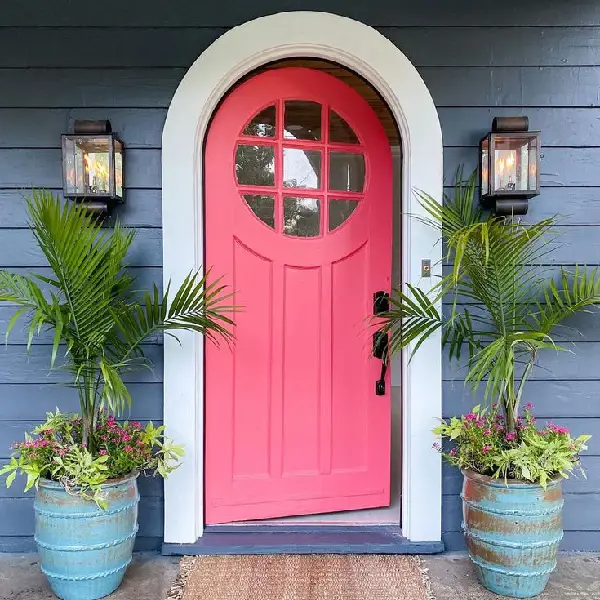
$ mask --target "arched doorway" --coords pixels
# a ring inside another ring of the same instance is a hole
[[[373,29],[355,21],[327,13],[299,12],[277,14],[249,22],[228,32],[207,49],[186,74],[171,103],[163,135],[163,246],[165,279],[182,280],[189,270],[202,265],[204,241],[202,170],[203,142],[211,116],[220,100],[235,83],[257,67],[283,58],[310,57],[321,58],[346,66],[369,82],[386,101],[399,127],[403,146],[402,161],[403,168],[402,271],[403,282],[417,283],[421,276],[421,259],[428,259],[437,264],[442,249],[435,247],[436,235],[413,219],[422,212],[412,193],[415,187],[441,199],[442,183],[442,148],[440,127],[433,101],[417,71],[397,48]],[[165,339],[165,421],[170,435],[187,446],[186,462],[165,485],[165,542],[170,543],[192,543],[202,534],[204,527],[203,485],[204,481],[204,362],[202,341],[191,335],[181,338],[181,345]],[[441,352],[439,339],[430,339],[409,365],[405,355],[402,360],[403,378],[402,409],[404,415],[402,440],[403,512],[402,534],[412,541],[435,541],[441,539],[441,465],[439,457],[430,450],[433,439],[430,429],[441,415]]]

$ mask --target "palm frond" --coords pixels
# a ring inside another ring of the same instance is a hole
[[[485,320],[473,315],[471,311],[464,306],[459,313],[454,306],[452,312],[449,318],[445,320],[443,327],[442,348],[448,347],[450,360],[460,360],[465,346],[467,347],[469,355],[469,361],[472,361],[476,353],[482,349],[486,336],[494,335],[492,331],[478,330],[473,321],[481,321],[485,323]]]
[[[432,227],[439,230],[444,238],[450,237],[457,231],[475,224],[481,221],[482,212],[480,206],[474,200],[476,185],[476,172],[472,173],[468,179],[464,181],[462,169],[456,171],[455,182],[452,195],[444,195],[442,203],[428,194],[418,191],[417,195],[421,204],[428,216],[419,218],[419,220]]]
[[[566,319],[583,310],[600,305],[600,275],[597,268],[589,269],[576,265],[573,273],[569,273],[566,269],[561,269],[559,284],[552,280],[548,281],[542,292],[543,300],[537,301],[535,305],[537,310],[527,313],[530,329],[550,334],[552,330]]]
[[[6,342],[8,341],[10,334],[20,317],[28,315],[30,319],[28,330],[27,350],[29,351],[34,337],[39,334],[44,326],[51,326],[62,329],[68,320],[61,309],[56,297],[52,297],[52,302],[48,302],[40,287],[29,277],[10,273],[6,271],[0,271],[0,301],[11,302],[19,307],[8,322],[5,335]],[[60,339],[57,343],[55,335],[52,352],[51,364],[54,364]]]
[[[98,367],[103,381],[103,385],[100,397],[101,401],[101,406],[105,406],[115,413],[120,414],[127,408],[131,406],[131,396],[129,391],[122,378],[122,365],[112,363],[108,360],[102,359],[98,362]]]
[[[415,286],[407,284],[408,294],[398,288],[390,298],[390,311],[378,314],[374,321],[380,329],[380,335],[389,335],[389,355],[393,355],[403,348],[416,341],[417,342],[412,350],[411,357],[430,335],[442,327],[442,318],[436,306],[435,301],[430,299],[424,292]]]
[[[125,230],[117,224],[112,233],[102,229],[99,223],[86,211],[85,206],[72,203],[61,205],[60,200],[49,192],[36,191],[28,202],[32,231],[55,276],[55,289],[68,307],[71,316],[69,327],[75,337],[84,343],[98,343],[102,338],[102,333],[109,331],[111,326],[108,310],[115,296],[115,281],[122,270],[126,253],[134,238],[134,232]]]
[[[197,271],[189,274],[177,291],[172,301],[170,301],[170,283],[161,299],[158,288],[154,285],[152,294],[147,293],[141,303],[120,304],[112,308],[112,318],[116,326],[112,345],[116,349],[115,358],[122,362],[142,354],[141,344],[151,336],[159,332],[169,332],[183,329],[203,334],[214,343],[218,343],[219,338],[227,340],[232,337],[231,327],[234,323],[226,314],[233,312],[233,307],[223,304],[231,295],[225,291],[225,286],[220,285],[218,280],[208,283],[209,274],[203,276]]]

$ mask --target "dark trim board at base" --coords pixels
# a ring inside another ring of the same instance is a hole
[[[162,549],[163,555],[235,555],[282,554],[435,554],[445,551],[442,541],[420,542],[412,542],[401,536],[401,529],[397,526],[277,526],[255,525],[223,526],[207,526],[204,533],[195,543],[185,544],[164,543]]]

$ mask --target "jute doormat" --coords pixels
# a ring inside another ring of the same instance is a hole
[[[173,587],[169,599],[182,600],[428,600],[432,597],[428,584],[428,578],[417,557],[384,555],[266,555],[262,556],[209,556],[183,559],[179,579]]]

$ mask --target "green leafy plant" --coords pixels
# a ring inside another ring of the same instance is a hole
[[[41,477],[58,481],[70,492],[94,501],[101,507],[107,506],[102,494],[101,485],[110,480],[117,479],[132,473],[155,474],[165,477],[177,467],[183,454],[183,449],[164,436],[164,426],[155,427],[151,421],[144,427],[136,421],[119,423],[105,411],[100,411],[96,419],[94,433],[98,443],[98,451],[93,455],[83,442],[83,421],[80,415],[64,415],[57,409],[55,413],[48,413],[45,421],[26,434],[25,441],[13,445],[14,452],[8,464],[0,470],[0,474],[8,474],[6,483],[9,488],[19,472],[27,477],[25,492],[35,486]]]
[[[553,335],[557,327],[574,314],[600,304],[600,277],[597,270],[577,266],[571,271],[562,268],[556,281],[539,266],[556,246],[555,231],[556,217],[528,224],[512,218],[500,218],[485,214],[474,200],[476,173],[464,182],[459,171],[453,194],[440,203],[429,195],[420,192],[419,198],[426,215],[421,220],[438,231],[446,249],[445,260],[448,270],[429,291],[410,284],[392,295],[390,312],[377,316],[383,324],[382,335],[389,335],[389,354],[411,345],[413,355],[432,333],[442,330],[442,345],[447,349],[450,360],[466,365],[466,381],[475,392],[482,387],[487,404],[497,403],[505,419],[505,429],[519,440],[525,435],[518,427],[518,415],[524,387],[537,363],[539,352],[546,349],[568,350],[556,342]],[[448,314],[442,315],[439,307],[443,299],[449,299]]]
[[[127,270],[126,257],[136,233],[117,224],[111,229],[105,228],[87,212],[84,204],[64,203],[48,191],[35,191],[27,201],[31,230],[51,269],[51,276],[35,273],[22,275],[0,270],[0,300],[19,306],[7,326],[7,338],[20,316],[29,315],[27,348],[29,352],[34,337],[45,329],[53,332],[50,368],[66,370],[71,384],[78,392],[81,410],[81,442],[92,456],[96,457],[101,445],[98,438],[98,422],[103,406],[118,416],[131,404],[131,397],[123,378],[124,374],[138,368],[151,366],[144,352],[143,343],[161,333],[174,336],[177,329],[201,333],[214,343],[231,338],[232,320],[227,316],[231,309],[226,303],[229,295],[223,285],[198,271],[190,273],[174,294],[168,284],[162,297],[156,285],[144,294],[136,293],[135,280]],[[97,462],[98,471],[103,463]]]
[[[574,439],[567,428],[549,422],[541,429],[537,428],[536,420],[532,413],[533,405],[527,404],[524,408],[524,417],[517,417],[516,432],[508,432],[504,416],[498,413],[496,404],[490,411],[477,406],[468,414],[460,418],[454,417],[435,428],[434,433],[451,441],[452,448],[444,452],[438,442],[434,446],[450,464],[464,470],[470,470],[496,478],[513,479],[541,484],[544,488],[549,481],[557,476],[567,477],[577,466],[583,475],[579,454],[587,448],[586,443],[591,436],[583,434]]]

